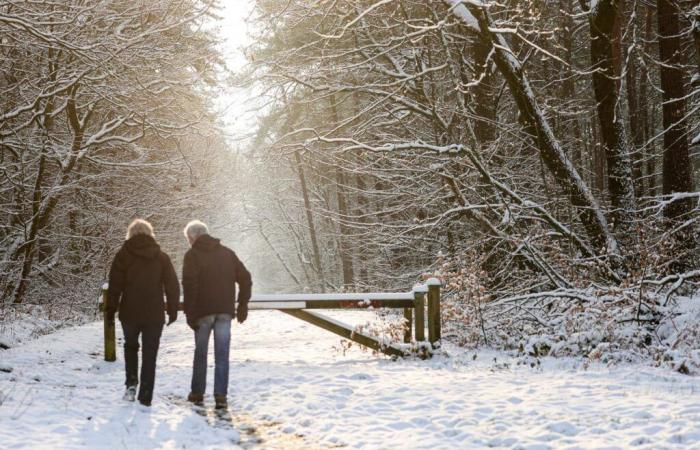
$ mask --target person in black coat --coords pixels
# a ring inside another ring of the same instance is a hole
[[[144,406],[150,406],[152,400],[155,377],[157,355],[162,331],[165,319],[164,293],[167,301],[168,326],[176,320],[179,303],[180,289],[178,278],[168,255],[162,251],[156,242],[151,224],[145,220],[137,219],[128,226],[127,239],[116,255],[110,269],[107,304],[106,306],[107,320],[113,320],[117,311],[123,329],[126,379],[125,400],[133,401],[139,384],[138,365],[139,335],[141,336],[143,347],[138,399]]]
[[[209,340],[213,330],[214,338],[215,374],[214,379],[214,395],[217,408],[227,407],[227,397],[229,370],[230,331],[232,318],[236,317],[239,323],[243,323],[247,317],[252,285],[251,276],[234,251],[221,244],[219,240],[209,235],[207,226],[199,221],[192,221],[185,227],[185,235],[192,248],[184,255],[182,280],[184,295],[184,307],[188,324],[195,333],[195,349],[191,390],[187,400],[196,403],[202,403],[206,385],[207,355]],[[240,289],[236,299],[236,283]]]

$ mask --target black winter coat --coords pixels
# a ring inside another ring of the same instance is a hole
[[[235,316],[236,312],[236,282],[239,287],[238,304],[246,308],[251,295],[252,282],[250,273],[232,250],[220,244],[219,240],[207,235],[201,235],[184,255],[182,279],[184,295],[184,309],[189,322],[195,321],[205,315],[225,313]]]
[[[153,237],[141,234],[132,237],[126,241],[116,255],[112,264],[109,276],[108,298],[106,312],[111,313],[119,312],[119,318],[123,323],[142,325],[163,324],[165,317],[164,292],[167,299],[167,310],[171,320],[176,318],[179,304],[180,288],[176,273],[168,255],[161,250]]]

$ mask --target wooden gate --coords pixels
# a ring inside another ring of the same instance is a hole
[[[431,277],[425,284],[415,286],[411,291],[403,293],[353,293],[331,294],[270,294],[252,295],[249,304],[249,310],[277,310],[319,327],[374,350],[393,356],[405,356],[412,352],[411,346],[398,343],[384,343],[377,338],[361,331],[352,326],[319,313],[314,310],[332,310],[391,308],[403,309],[405,321],[404,344],[411,344],[415,333],[415,348],[424,349],[420,356],[430,356],[433,350],[439,346],[441,337],[440,302],[440,280]],[[116,347],[115,322],[108,320],[105,314],[104,319],[104,339],[105,361],[116,361]],[[103,285],[100,310],[104,312],[104,306],[107,299],[107,286]],[[426,316],[427,305],[427,320],[428,340],[425,340]],[[179,303],[182,311],[183,304]]]

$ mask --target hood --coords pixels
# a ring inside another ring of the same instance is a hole
[[[127,251],[137,256],[148,259],[156,258],[160,252],[160,248],[153,237],[143,234],[139,234],[127,240],[124,245]]]
[[[212,251],[216,249],[220,246],[220,240],[212,237],[208,235],[203,235],[197,238],[193,246],[194,249],[202,251],[208,252]]]

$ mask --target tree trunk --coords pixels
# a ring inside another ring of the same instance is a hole
[[[48,144],[48,134],[55,121],[53,116],[54,106],[54,98],[50,97],[47,101],[42,121],[38,122],[39,128],[44,135],[45,141],[41,149],[40,154],[37,173],[32,191],[32,217],[29,223],[28,235],[23,245],[19,247],[11,258],[17,260],[22,256],[22,266],[19,278],[14,286],[10,283],[6,288],[5,295],[6,297],[11,295],[15,304],[22,303],[24,296],[29,285],[29,277],[34,264],[35,250],[40,231],[47,223],[57,199],[55,196],[48,199],[48,204],[44,206],[44,197],[43,186],[48,163],[46,152]],[[55,82],[55,65],[53,49],[49,49],[47,53],[49,62],[50,80]],[[74,130],[72,151],[82,145],[82,130]],[[71,117],[75,112],[75,105],[72,101],[66,113]],[[77,88],[70,91],[74,97]],[[63,179],[59,185],[63,185]]]
[[[336,184],[335,189],[338,208],[339,224],[339,250],[342,268],[343,284],[346,287],[352,286],[354,282],[354,276],[352,250],[349,244],[350,231],[347,225],[348,213],[346,194],[347,183],[342,169],[339,163],[335,162],[335,178]],[[330,103],[332,124],[336,127],[339,122],[335,95],[330,95],[329,99]]]
[[[663,155],[663,195],[670,195],[680,192],[693,192],[693,184],[688,142],[686,134],[687,130],[685,115],[686,110],[685,103],[686,90],[681,66],[680,29],[678,5],[670,0],[657,0],[657,14],[659,37],[659,54],[661,62],[659,66],[663,101],[664,150]],[[693,209],[693,203],[691,199],[673,201],[665,210],[665,216],[671,219],[675,219],[688,213]]]
[[[625,72],[627,100],[628,106],[628,122],[634,148],[631,153],[633,181],[635,196],[638,198],[644,195],[644,190],[642,168],[642,158],[644,139],[643,126],[640,119],[640,107],[639,86],[645,83],[645,79],[638,77],[635,51],[633,50],[627,54],[628,65]]]
[[[315,226],[313,218],[313,213],[309,195],[301,157],[299,151],[295,151],[294,154],[298,172],[306,214],[307,222],[314,260],[315,269],[319,277],[319,281],[321,292],[325,292],[325,281],[323,268],[321,264],[321,258]]]
[[[573,12],[573,0],[560,0],[558,5],[561,16],[562,28],[559,38],[564,51],[563,58],[568,66],[559,65],[561,73],[560,77],[563,81],[561,84],[561,90],[558,94],[562,100],[565,100],[565,109],[569,115],[577,101],[576,96],[576,75],[573,69],[574,65],[573,53],[575,45],[573,37],[573,32],[575,25],[572,18]],[[575,114],[571,121],[567,120],[566,124],[571,126],[573,149],[569,151],[569,155],[576,169],[580,171],[583,166],[583,161],[581,135],[581,122]]]
[[[696,62],[696,67],[697,73],[700,77],[700,8],[695,8],[692,12],[692,30],[693,42],[695,50]]]
[[[617,241],[610,231],[607,221],[599,205],[563,150],[553,133],[550,125],[540,108],[520,61],[514,57],[509,45],[501,35],[492,31],[493,27],[490,16],[483,6],[471,3],[463,4],[477,20],[480,38],[494,48],[494,59],[497,67],[504,77],[515,100],[528,132],[535,140],[543,161],[574,206],[590,240],[592,245],[601,254],[620,255]]]
[[[589,19],[591,38],[591,58],[593,66],[593,85],[597,108],[602,140],[605,150],[608,173],[608,186],[613,212],[612,216],[615,228],[623,232],[632,224],[635,199],[632,181],[632,173],[625,134],[620,112],[615,110],[618,103],[618,92],[615,73],[615,47],[614,36],[620,2],[615,0],[601,0],[590,14]]]
[[[33,189],[32,198],[32,219],[30,222],[29,234],[25,242],[17,251],[21,254],[22,260],[22,267],[19,278],[12,294],[14,304],[22,303],[27,288],[29,284],[29,276],[33,266],[36,244],[38,237],[41,218],[42,188],[46,170],[46,160],[45,149],[42,149],[39,161],[38,170]]]
[[[486,145],[495,139],[496,106],[494,101],[495,93],[492,84],[494,78],[491,73],[490,63],[486,60],[491,49],[481,39],[477,39],[472,46],[472,51],[474,56],[475,78],[481,80],[473,89],[474,114],[478,119],[474,131],[479,144]]]
[[[646,148],[644,154],[646,162],[646,187],[647,185],[646,195],[651,196],[655,196],[657,187],[656,174],[656,149],[655,141],[651,140],[653,131],[652,129],[651,116],[649,112],[650,107],[647,92],[647,84],[648,74],[647,65],[645,64],[641,67],[640,80],[644,80],[640,85],[640,99],[639,103],[640,115],[640,121],[643,128],[643,138]],[[651,44],[653,37],[653,9],[646,5],[644,39],[644,50],[645,54],[651,54]]]
[[[346,183],[345,176],[340,167],[336,166],[335,171],[337,201],[338,205],[340,234],[339,239],[339,247],[342,267],[343,281],[343,285],[347,287],[354,285],[354,276],[353,263],[349,239],[350,235],[349,228],[346,223],[348,219],[348,211],[346,197]]]
[[[367,221],[365,216],[368,212],[369,207],[366,197],[366,184],[362,174],[358,171],[355,175],[355,184],[357,188],[357,192],[356,213],[359,218],[359,222],[364,225]],[[370,261],[365,258],[359,265],[358,282],[365,285],[369,284],[369,273],[368,268]],[[361,152],[358,156],[358,161],[362,160]],[[366,232],[367,228],[363,225],[363,232]],[[358,260],[361,260],[361,254],[358,254]]]

